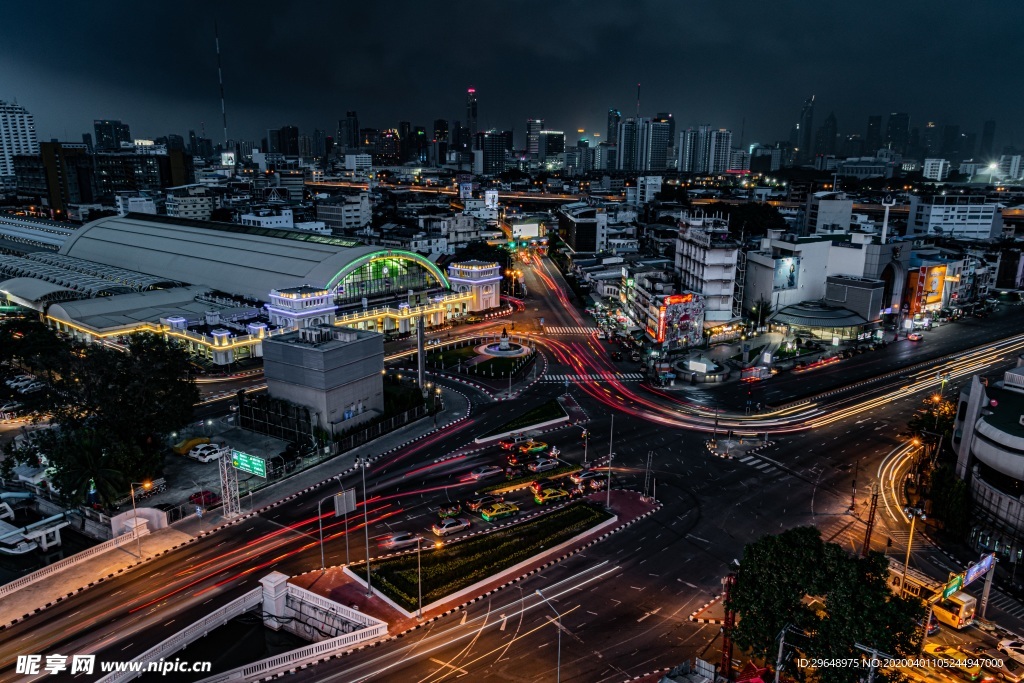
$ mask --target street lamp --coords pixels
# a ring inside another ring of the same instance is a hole
[[[561,620],[561,615],[549,600],[548,600],[539,589],[534,592],[555,612],[557,619],[556,624],[558,632],[556,682],[556,683],[560,683],[560,672],[561,650],[561,633],[562,629]]]
[[[318,504],[319,536],[319,541],[321,553],[321,571],[325,571],[325,561],[323,537],[322,510],[322,503],[326,500],[334,498],[344,494],[338,493],[321,499]],[[347,548],[348,544],[347,532],[346,528],[346,564],[348,564],[348,552]],[[341,481],[340,477],[335,477],[335,478],[341,486]]]
[[[369,546],[367,500],[366,485],[366,479],[365,475],[370,463],[367,458],[359,458],[354,462],[362,471],[363,498],[364,518],[364,526],[366,550],[367,598],[372,596],[371,578],[370,555]]]
[[[137,553],[140,561],[142,558],[140,537],[137,528],[138,520],[135,495],[134,494],[134,486],[137,485],[142,486],[144,490],[149,490],[152,486],[151,482],[130,482],[130,491],[133,509],[133,518],[134,522],[133,529],[137,545]]]
[[[911,524],[905,560],[904,568],[901,581],[901,589],[900,593],[901,597],[905,597],[906,593],[906,580],[915,529],[916,520],[919,518],[925,521],[926,517],[924,510],[920,508],[908,506],[904,508],[904,513],[910,518]]]

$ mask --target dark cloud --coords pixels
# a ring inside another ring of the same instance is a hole
[[[0,30],[0,99],[16,99],[35,113],[41,136],[78,138],[96,118],[120,118],[131,124],[134,135],[155,136],[205,126],[210,137],[219,138],[220,118],[213,39],[213,21],[219,22],[231,136],[257,140],[265,129],[293,122],[307,132],[318,127],[332,132],[346,109],[356,109],[363,125],[383,127],[405,120],[430,127],[435,118],[464,119],[464,90],[472,83],[479,92],[481,125],[523,130],[526,117],[543,116],[550,127],[602,133],[608,107],[634,112],[637,81],[643,82],[641,112],[671,111],[682,126],[704,123],[745,131],[744,141],[785,139],[805,96],[816,94],[818,122],[835,110],[841,132],[863,132],[868,114],[909,111],[913,120],[959,124],[964,131],[979,131],[985,118],[997,119],[1000,141],[1019,144],[1013,129],[1024,98],[1012,75],[1024,6],[1017,3],[890,2],[828,3],[792,0],[769,3],[735,2],[530,0],[471,3],[378,2],[365,4],[261,1],[147,3],[101,0],[86,3],[53,1],[7,6]]]

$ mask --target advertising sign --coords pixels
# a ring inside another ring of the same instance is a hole
[[[499,192],[496,190],[485,190],[485,208],[490,209],[497,209],[499,205]]]
[[[473,182],[469,182],[465,183],[459,183],[459,195],[461,199],[467,199],[472,198],[473,194]]]
[[[232,460],[232,466],[240,471],[255,475],[263,478],[267,478],[266,467],[266,461],[262,458],[254,456],[233,449],[231,450]]]
[[[993,566],[994,560],[994,554],[987,554],[977,563],[968,568],[965,573],[963,582],[963,586],[966,586],[982,576]]]
[[[655,338],[667,348],[674,349],[695,346],[702,343],[705,306],[704,298],[692,293],[666,296],[657,311],[657,329]]]
[[[221,166],[236,166],[236,159],[235,152],[222,152],[221,155]]]
[[[774,260],[773,289],[774,291],[793,289],[797,287],[799,283],[800,257],[786,257]]]

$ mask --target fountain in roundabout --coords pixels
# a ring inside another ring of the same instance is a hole
[[[503,328],[500,338],[498,343],[490,343],[477,346],[475,349],[479,354],[496,357],[514,357],[525,356],[530,353],[530,349],[524,345],[511,341],[508,334],[507,329]]]

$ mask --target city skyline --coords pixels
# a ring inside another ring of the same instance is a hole
[[[515,129],[517,146],[524,145],[527,118],[543,118],[551,128],[605,137],[607,109],[621,109],[624,118],[636,114],[636,83],[642,83],[640,115],[673,112],[677,131],[703,124],[732,129],[736,144],[787,140],[803,101],[814,95],[818,122],[834,110],[840,135],[865,134],[869,116],[908,111],[912,126],[933,121],[981,134],[984,120],[997,120],[996,147],[1021,144],[1012,125],[1023,96],[1000,90],[999,64],[1011,57],[1013,14],[1024,14],[1018,7],[987,11],[983,6],[953,20],[933,14],[921,16],[913,7],[867,4],[854,11],[798,4],[733,13],[706,3],[680,8],[664,3],[557,6],[521,2],[514,13],[479,8],[469,17],[433,14],[416,6],[389,14],[377,7],[326,8],[311,15],[287,6],[274,9],[274,22],[253,3],[242,16],[208,11],[195,2],[170,15],[157,8],[112,2],[130,13],[131,25],[148,29],[121,31],[116,42],[102,40],[105,17],[121,15],[116,11],[87,16],[82,7],[70,6],[55,14],[43,7],[17,6],[0,32],[10,49],[0,61],[7,78],[0,99],[19,102],[35,115],[40,139],[78,140],[95,119],[118,119],[130,124],[135,138],[204,130],[215,143],[222,137],[213,23],[219,21],[230,139],[259,141],[267,128],[295,124],[307,135],[317,128],[332,134],[347,110],[356,110],[363,127],[391,128],[403,120],[430,128],[434,119],[464,120],[468,87],[478,91],[480,129]],[[937,37],[949,44],[985,45],[974,59],[957,52],[935,58]],[[559,41],[534,33],[541,26],[563,27]],[[388,25],[388,34],[350,28]],[[875,9],[885,9],[885,23],[874,23]],[[949,98],[950,89],[970,96]],[[819,50],[827,36],[828,51]]]

